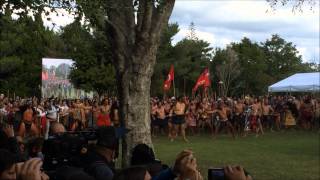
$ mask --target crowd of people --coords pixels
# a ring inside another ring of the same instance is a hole
[[[117,159],[120,137],[116,131],[123,124],[119,115],[119,103],[116,97],[68,100],[61,100],[56,98],[40,99],[34,97],[25,99],[19,98],[11,99],[0,94],[0,180],[12,180],[19,179],[24,180],[65,179],[94,179],[98,180],[107,179],[146,179],[156,179],[160,180],[167,179],[188,179],[201,180],[202,176],[197,167],[196,159],[192,151],[185,150],[178,154],[174,165],[169,167],[156,160],[153,150],[145,144],[139,144],[132,150],[131,167],[120,170],[115,170],[114,160]],[[249,97],[237,98],[222,98],[216,99],[206,97],[202,98],[198,97],[194,98],[185,97],[173,98],[151,98],[150,121],[153,136],[164,134],[173,142],[180,133],[184,141],[188,141],[187,136],[199,134],[209,134],[215,138],[224,129],[234,137],[238,136],[246,136],[250,133],[263,134],[266,129],[271,131],[294,127],[298,127],[306,130],[319,129],[320,100],[309,96],[297,98],[290,96],[267,96],[257,98]],[[223,169],[226,178],[231,180],[236,179],[252,179],[240,166],[228,166]],[[84,138],[86,142],[82,142],[85,135],[76,132],[90,132],[93,128],[95,133],[95,140],[93,141],[89,138]],[[75,151],[80,153],[74,156]]]
[[[241,98],[199,98],[201,97],[192,98],[186,97],[161,99],[157,98],[152,99],[151,111],[153,135],[161,133],[167,132],[169,137],[173,141],[177,136],[180,131],[184,140],[188,141],[186,137],[186,130],[191,135],[198,134],[208,129],[212,137],[216,137],[221,130],[226,129],[235,139],[236,135],[245,136],[249,133],[253,133],[257,136],[264,133],[265,130],[276,131],[289,128],[300,128],[306,130],[319,129],[320,115],[320,99],[313,98],[310,96],[303,96],[298,98],[291,96],[277,96],[249,97],[248,96]]]

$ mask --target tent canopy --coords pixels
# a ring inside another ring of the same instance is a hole
[[[320,72],[314,72],[312,73],[298,73],[293,75],[274,84],[268,87],[268,92],[315,92],[320,91]]]

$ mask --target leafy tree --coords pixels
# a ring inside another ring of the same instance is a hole
[[[113,91],[115,88],[115,72],[114,67],[111,63],[111,50],[107,40],[103,33],[96,31],[90,34],[89,29],[82,25],[77,20],[75,22],[65,27],[61,35],[62,40],[65,42],[66,50],[66,54],[74,60],[75,62],[74,66],[71,69],[70,78],[73,84],[78,88],[83,89],[87,91],[94,91],[101,95],[101,94]]]
[[[157,54],[157,62],[155,66],[154,71],[152,78],[151,85],[151,94],[154,96],[159,96],[159,97],[163,95],[163,84],[164,80],[167,76],[168,70],[169,72],[170,65],[174,63],[175,59],[174,54],[174,48],[172,44],[173,36],[174,36],[178,33],[179,29],[179,28],[177,23],[172,23],[167,26],[163,31],[163,32],[161,36],[161,40]]]
[[[221,86],[221,95],[224,96],[232,95],[233,94],[232,90],[235,91],[235,87],[231,86],[232,83],[235,84],[234,80],[239,77],[240,73],[240,65],[237,53],[229,46],[225,49],[218,49],[215,51],[215,55],[211,64],[212,70],[213,68],[215,76],[218,78],[216,82],[222,81],[223,83],[219,86]]]
[[[296,48],[296,46],[291,42],[287,42],[282,38],[278,35],[272,35],[271,39],[267,39],[266,42],[262,43],[263,49],[266,55],[266,60],[267,68],[266,73],[272,75],[272,79],[273,81],[277,81],[295,73],[299,72],[303,72],[310,71],[310,68],[301,64],[303,64],[301,56]]]
[[[18,19],[12,19],[12,11],[7,8],[0,12],[0,56],[0,62],[1,66],[0,71],[1,76],[0,81],[0,90],[5,92],[8,90],[15,93],[20,96],[40,96],[41,74],[41,59],[55,53],[58,46],[59,42],[56,42],[55,34],[51,31],[43,26],[43,22],[40,14],[35,14],[34,18],[21,14]]]
[[[258,95],[262,94],[266,92],[266,86],[271,82],[270,78],[271,78],[269,74],[264,73],[267,67],[265,60],[265,53],[261,48],[258,43],[253,42],[247,38],[243,38],[240,43],[232,43],[231,46],[232,48],[238,55],[240,66],[240,74],[236,81],[237,83],[232,85],[237,88],[236,95],[247,94],[253,94]]]
[[[212,49],[209,43],[203,40],[199,40],[196,34],[195,24],[192,21],[189,28],[189,32],[186,38],[183,39],[176,44],[174,48],[175,63],[174,63],[176,71],[175,77],[177,78],[176,83],[179,90],[177,95],[191,95],[191,90],[195,83],[198,77],[205,67],[208,67],[211,59],[212,59]]]

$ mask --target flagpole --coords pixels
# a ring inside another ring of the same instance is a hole
[[[174,98],[176,96],[175,91],[175,82],[173,77],[173,88]]]

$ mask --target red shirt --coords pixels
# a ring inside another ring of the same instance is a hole
[[[98,117],[97,118],[97,123],[96,123],[98,127],[105,126],[111,126],[111,122],[109,114],[105,114],[99,113]]]

